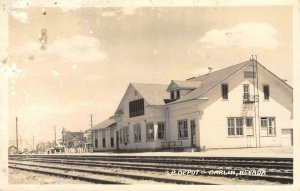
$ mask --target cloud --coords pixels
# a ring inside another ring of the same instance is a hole
[[[22,11],[11,11],[10,15],[16,20],[21,23],[28,23],[28,16],[26,12]]]
[[[52,70],[51,72],[53,76],[57,77],[59,74],[56,70]]]
[[[137,8],[133,7],[126,7],[122,8],[122,11],[124,15],[134,15],[136,12]]]
[[[77,35],[70,38],[55,41],[54,43],[49,45],[45,51],[45,54],[49,54],[63,61],[67,61],[70,63],[74,64],[78,63],[97,62],[101,62],[107,60],[107,56],[105,52],[101,50],[101,44],[100,42],[97,38]]]
[[[67,0],[59,0],[57,4],[61,9],[62,11],[66,12],[71,11],[75,11],[85,6],[87,2],[85,1],[87,0],[71,0],[73,1]]]
[[[275,28],[271,25],[266,23],[260,22],[249,22],[247,23],[240,23],[229,29],[224,29],[220,30],[218,29],[214,29],[206,32],[204,36],[200,38],[198,42],[204,45],[209,48],[235,47],[246,48],[256,48],[258,47],[268,49],[274,49],[278,47],[278,42],[276,38],[277,32]]]
[[[104,12],[101,14],[103,18],[104,17],[112,17],[116,16],[116,13],[112,11],[107,11],[105,12]]]
[[[15,9],[22,9],[27,8],[29,3],[28,0],[18,0],[14,2],[11,7]]]
[[[20,76],[23,77],[30,75],[38,76],[44,78],[47,76],[52,78],[49,79],[58,78],[63,78],[70,75],[68,74],[75,74],[74,72],[79,75],[78,72],[82,75],[82,74],[92,72],[94,67],[101,68],[106,67],[106,62],[108,59],[106,52],[103,50],[101,42],[97,38],[85,36],[77,35],[70,38],[60,39],[56,40],[52,43],[46,44],[46,49],[42,50],[41,45],[38,41],[26,43],[20,46],[12,48],[9,51],[10,63],[14,62],[18,62],[18,67],[24,68],[24,75]],[[34,60],[29,58],[34,57]],[[80,68],[80,70],[76,69]]]

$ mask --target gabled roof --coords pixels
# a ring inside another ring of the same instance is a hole
[[[103,129],[111,126],[115,124],[116,124],[116,122],[114,118],[109,118],[105,120],[89,129],[87,130],[94,130]]]
[[[18,148],[14,145],[12,145],[8,148],[10,149],[14,149],[12,148],[16,149]]]
[[[234,74],[239,71],[246,66],[254,64],[255,61],[248,60],[239,64],[233,65],[229,67],[224,68],[214,72],[203,75],[193,78],[188,79],[187,81],[198,81],[202,82],[200,86],[196,89],[187,94],[181,98],[175,101],[170,103],[170,104],[182,102],[199,98],[212,89],[220,84],[225,80],[230,77]],[[292,91],[292,87],[290,85],[283,81],[281,79],[258,62],[257,61],[258,66],[262,67],[264,69],[273,76],[285,86],[290,90]]]
[[[134,83],[130,83],[126,91],[115,112],[115,116],[117,114],[123,113],[125,111],[121,111],[120,108],[121,105],[127,94],[127,93],[131,87],[135,89],[144,99],[149,105],[165,105],[164,100],[169,98],[169,95],[167,91],[166,90],[168,86],[169,85],[157,84],[150,84]]]
[[[216,86],[235,73],[249,64],[251,64],[250,60],[238,64],[224,68],[217,71],[213,72],[203,75],[187,80],[188,81],[198,81],[202,82],[201,87],[199,87],[193,91],[182,97],[182,98],[170,103],[170,104],[175,103],[186,101],[200,97],[200,96]]]
[[[188,89],[192,90],[198,88],[201,84],[203,82],[199,81],[194,81],[190,80],[186,81],[172,80],[169,86],[168,87],[167,91],[168,91],[172,90],[174,86],[179,89]]]
[[[168,86],[169,85],[157,84],[147,84],[135,83],[131,83],[131,84],[142,96],[148,103],[150,105],[165,105],[164,100],[169,98],[169,94],[166,90]]]

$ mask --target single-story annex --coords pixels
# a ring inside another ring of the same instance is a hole
[[[148,84],[130,83],[113,116],[91,128],[94,151],[143,151],[171,149],[175,148],[179,149],[228,148],[251,147],[282,146],[293,144],[293,88],[254,59],[244,62],[183,81],[172,80],[169,84]]]

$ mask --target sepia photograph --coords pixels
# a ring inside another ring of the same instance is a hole
[[[1,113],[1,159],[4,190],[20,190],[23,186],[40,190],[45,185],[54,185],[57,190],[81,188],[81,184],[107,186],[135,185],[138,190],[148,185],[157,188],[175,185],[207,185],[214,189],[214,185],[249,186],[274,186],[290,186],[288,190],[296,189],[295,168],[298,131],[295,131],[295,94],[295,67],[299,67],[295,60],[295,11],[299,11],[297,1],[275,1],[278,3],[247,3],[240,1],[230,4],[225,1],[171,1],[165,2],[150,0],[146,2],[130,1],[126,4],[119,1],[72,1],[60,0],[42,1],[17,0],[1,2],[1,43]],[[94,189],[101,190],[101,186]]]

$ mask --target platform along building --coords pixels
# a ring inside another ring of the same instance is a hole
[[[109,151],[113,150],[126,151],[137,151],[192,148],[199,149],[208,148],[232,148],[251,147],[284,146],[293,144],[293,88],[254,59],[245,62],[215,71],[211,71],[207,74],[181,81],[173,80],[168,84],[146,84],[130,83],[122,99],[113,116],[92,128],[93,151]]]

